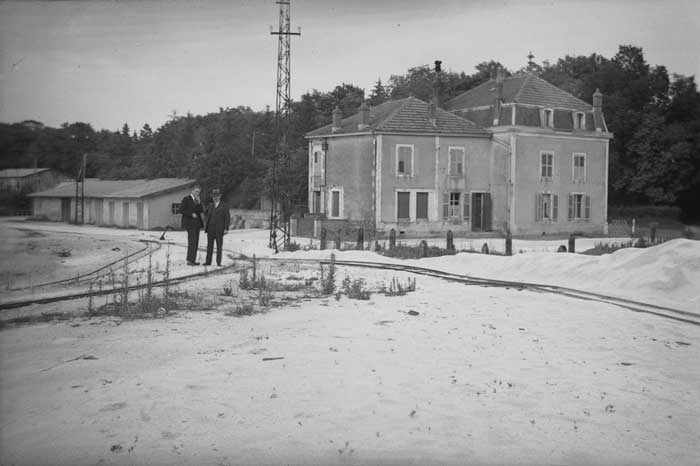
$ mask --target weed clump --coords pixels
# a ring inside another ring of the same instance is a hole
[[[393,277],[388,289],[383,285],[381,292],[387,296],[402,296],[408,293],[416,290],[416,282],[415,278],[408,278],[406,284],[402,284],[396,277]]]
[[[364,279],[358,279],[352,280],[346,276],[342,283],[342,291],[347,297],[351,299],[364,300],[369,300],[371,296],[371,292],[365,288],[366,283]]]
[[[336,267],[335,264],[335,255],[331,253],[331,258],[327,274],[324,271],[323,265],[321,265],[321,278],[320,280],[322,293],[325,295],[332,295],[336,289],[335,280]]]

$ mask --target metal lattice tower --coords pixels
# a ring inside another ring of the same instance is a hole
[[[276,150],[273,162],[273,167],[271,197],[270,247],[278,253],[280,246],[284,247],[288,245],[290,240],[290,212],[291,208],[289,196],[281,187],[280,178],[287,173],[289,158],[287,142],[288,124],[288,119],[290,112],[290,84],[291,80],[290,59],[290,37],[296,35],[301,35],[301,32],[290,32],[291,25],[290,14],[291,0],[280,0],[276,2],[279,6],[279,25],[277,31],[271,31],[272,35],[278,35],[278,54],[276,104],[275,122]]]

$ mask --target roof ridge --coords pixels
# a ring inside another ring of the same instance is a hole
[[[522,91],[530,81],[532,77],[533,78],[543,83],[550,88],[554,89],[557,92],[563,93],[576,101],[582,105],[592,109],[592,105],[586,102],[567,91],[532,73],[528,73],[528,78],[523,84],[517,95],[514,97],[514,101],[519,96]]]
[[[534,74],[530,73],[526,73],[526,78],[521,85],[518,91],[513,97],[513,102],[518,102],[518,100],[523,90],[530,81]]]
[[[396,108],[387,115],[381,122],[376,125],[375,129],[377,130],[381,128],[385,123],[389,121],[401,111],[408,103],[412,99],[421,102],[426,103],[421,100],[411,95],[393,102],[401,102]],[[386,102],[392,102],[390,100]]]

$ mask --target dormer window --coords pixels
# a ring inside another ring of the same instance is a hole
[[[585,113],[583,112],[576,112],[574,115],[574,129],[579,130],[584,130],[586,125],[585,124]]]
[[[543,126],[547,128],[554,128],[553,117],[554,114],[552,109],[544,109],[543,112]]]

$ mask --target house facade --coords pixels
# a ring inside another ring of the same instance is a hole
[[[612,137],[606,126],[602,111],[602,95],[597,90],[592,97],[593,106],[534,75],[528,74],[503,79],[501,75],[445,103],[445,108],[492,131],[493,139],[509,146],[512,191],[509,200],[509,216],[507,224],[513,234],[607,233],[607,215],[609,142]]]
[[[594,97],[594,107],[536,77],[529,75],[523,77],[493,80],[469,91],[446,103],[444,109],[412,97],[384,103],[370,110],[364,104],[357,114],[344,119],[337,108],[332,123],[309,133],[309,212],[331,219],[359,223],[385,233],[393,228],[399,232],[421,234],[443,233],[448,229],[458,233],[494,231],[518,234],[601,233],[605,231],[607,211],[607,163],[609,134],[602,117],[600,94]]]
[[[143,229],[180,228],[180,220],[179,207],[181,199],[190,192],[196,180],[169,178],[146,180],[111,180],[85,179],[83,204],[85,223],[104,226]],[[75,222],[76,200],[76,182],[61,183],[52,189],[31,194],[33,215],[52,221]]]
[[[364,223],[384,232],[394,229],[400,232],[427,234],[447,231],[490,231],[494,223],[506,220],[504,209],[508,190],[506,174],[508,151],[503,144],[493,143],[492,133],[461,117],[413,97],[387,102],[372,109],[363,106],[357,115],[342,120],[337,109],[333,123],[308,134],[309,144],[309,212],[333,219]]]

